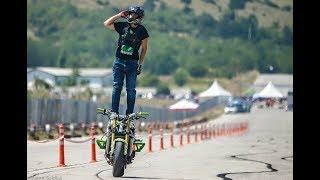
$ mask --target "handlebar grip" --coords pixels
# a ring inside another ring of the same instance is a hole
[[[97,108],[96,111],[98,113],[106,115],[110,113],[110,110],[109,110],[102,108]]]
[[[135,119],[144,118],[150,114],[146,112],[136,112],[138,113],[133,113],[127,116],[130,118],[134,117]]]
[[[96,111],[97,113],[101,113],[104,114],[105,113],[105,109],[101,108],[97,108]]]
[[[147,112],[139,112],[138,114],[142,116],[148,116],[150,114]]]

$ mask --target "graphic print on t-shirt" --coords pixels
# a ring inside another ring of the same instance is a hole
[[[132,55],[134,50],[134,47],[131,47],[136,45],[135,42],[137,37],[136,36],[135,32],[133,31],[129,28],[129,27],[125,29],[125,33],[121,36],[122,38],[122,42],[123,42],[121,46],[120,53],[127,55]]]
[[[123,54],[130,55],[134,54],[133,53],[133,48],[129,46],[125,45],[122,45],[121,48],[120,52]]]

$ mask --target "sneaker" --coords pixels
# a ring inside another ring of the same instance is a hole
[[[111,112],[110,119],[112,120],[116,118],[118,118],[119,115],[115,112]]]

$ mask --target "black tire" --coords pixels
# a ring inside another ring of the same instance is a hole
[[[116,177],[120,177],[124,175],[125,158],[123,153],[124,149],[124,145],[123,142],[116,142],[115,145],[114,153],[113,170],[113,176]]]

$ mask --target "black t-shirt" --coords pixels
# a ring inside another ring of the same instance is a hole
[[[116,57],[127,60],[139,60],[139,50],[142,40],[149,37],[148,33],[145,27],[139,24],[136,28],[132,28],[129,23],[125,22],[117,22],[115,23],[114,24],[115,30],[119,33],[118,46],[116,53]]]

